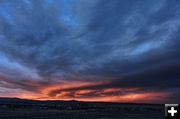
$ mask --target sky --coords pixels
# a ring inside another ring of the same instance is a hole
[[[118,102],[147,103],[178,103],[180,100],[180,0],[0,0],[0,97],[14,97],[27,99],[46,100],[68,100],[91,101]]]

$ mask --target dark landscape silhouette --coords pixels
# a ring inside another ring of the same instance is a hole
[[[164,106],[159,104],[144,104],[126,103],[122,103],[100,102],[86,102],[71,100],[72,101],[52,100],[43,101],[33,100],[28,100],[16,98],[0,98],[0,119],[132,119],[136,118],[141,119],[153,119],[163,119],[164,117]]]

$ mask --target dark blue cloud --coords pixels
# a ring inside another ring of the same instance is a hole
[[[179,56],[180,44],[180,2],[177,0],[167,1],[169,0],[138,0],[134,1],[120,0],[115,0],[111,1],[107,0],[92,1],[76,0],[72,0],[68,1],[64,0],[57,1],[47,0],[43,1],[37,0],[20,0],[8,1],[2,0],[0,3],[0,77],[8,78],[7,82],[12,84],[15,79],[17,83],[23,80],[35,80],[40,83],[50,81],[53,82],[58,77],[62,77],[58,80],[79,80],[83,78],[85,80],[110,80],[112,83],[104,87],[125,87],[129,88],[140,87],[148,90],[167,91],[171,88],[177,88],[169,92],[177,94],[180,90],[178,87],[180,84],[178,71],[180,71],[179,66],[180,54]],[[26,85],[26,83],[20,83],[17,85]]]

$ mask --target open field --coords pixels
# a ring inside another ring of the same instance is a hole
[[[28,104],[28,100],[27,102],[23,102],[23,105],[18,105],[19,103],[17,105],[11,104],[13,103],[7,105],[0,108],[0,119],[164,119],[164,109],[163,105],[156,105],[136,104],[128,104],[108,103],[96,103],[71,101],[67,101],[63,103],[64,102],[59,101],[59,106],[57,100],[55,105],[49,101],[45,103],[40,101],[40,105],[44,104],[39,109],[39,106],[36,107],[37,102],[38,101],[34,102],[36,105],[33,105],[33,108],[32,106],[32,102]],[[62,103],[64,108],[59,108]],[[58,109],[57,107],[58,104]]]

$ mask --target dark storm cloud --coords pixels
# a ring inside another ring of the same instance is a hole
[[[147,70],[133,73],[123,77],[122,78],[117,80],[117,79],[110,82],[96,85],[92,85],[77,87],[73,88],[61,89],[52,91],[48,94],[51,96],[53,96],[59,93],[64,91],[68,91],[73,92],[81,90],[101,90],[112,88],[119,89],[137,89],[132,91],[135,92],[139,92],[143,93],[147,91],[153,91],[162,92],[166,91],[167,92],[171,91],[171,89],[176,89],[177,92],[176,92],[178,95],[178,91],[180,86],[180,82],[178,79],[180,78],[179,74],[180,66],[179,66],[180,64],[176,64],[176,65],[169,64],[168,66],[166,65],[163,67],[159,66],[158,65],[156,69],[148,69],[148,72]],[[179,99],[178,97],[177,101]],[[120,93],[119,90],[118,92]],[[102,91],[98,91],[100,92]],[[115,93],[114,91],[113,93]]]
[[[117,79],[107,83],[83,86],[71,88],[61,89],[53,90],[49,92],[49,96],[54,96],[60,93],[66,91],[64,92],[74,93],[78,91],[84,90],[88,90],[92,91],[92,92],[82,95],[82,97],[85,96],[89,96],[89,97],[100,94],[103,95],[110,95],[114,94],[118,95],[122,95],[130,93],[136,93],[157,92],[169,92],[173,91],[173,93],[170,94],[173,95],[178,95],[180,85],[180,81],[178,79],[180,78],[179,73],[180,68],[179,63],[178,63],[174,65],[172,64],[164,64],[163,67],[161,67],[162,65],[157,66],[156,69],[152,68],[153,69],[144,70],[137,72],[132,73],[125,76],[120,79]],[[106,89],[122,89],[119,91],[113,91],[109,93],[102,93],[104,92],[102,91]],[[125,89],[133,89],[133,91],[131,90],[126,92]],[[177,99],[176,102],[177,102],[179,98],[175,98]],[[175,89],[176,90],[175,93],[173,90]]]
[[[4,77],[9,80],[3,80],[12,84],[16,87],[32,91],[38,89],[38,87],[50,84],[57,80],[88,80],[109,81],[110,83],[85,87],[80,87],[76,89],[67,89],[68,91],[85,90],[103,90],[107,88],[139,88],[145,91],[155,91],[170,92],[175,95],[179,93],[179,89],[180,83],[179,79],[180,65],[179,63],[180,57],[179,53],[180,49],[180,1],[176,0],[143,0],[138,0],[134,1],[130,0],[115,0],[111,1],[107,0],[91,1],[77,0],[75,1],[71,0],[67,2],[66,0],[55,1],[47,0],[42,1],[38,0],[23,0],[5,1],[0,1],[0,76]],[[63,90],[50,91],[50,95],[55,95]],[[30,83],[25,83],[32,80],[37,82],[38,86],[34,86]],[[0,81],[0,86],[3,85]]]

